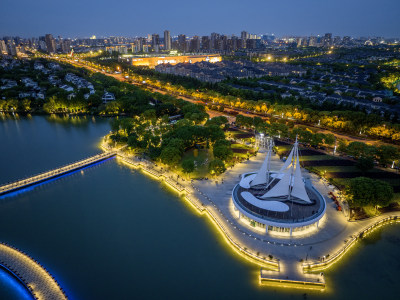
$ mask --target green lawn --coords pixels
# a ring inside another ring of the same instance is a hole
[[[240,131],[226,131],[225,134],[227,138],[231,138],[240,139],[244,137],[244,136],[247,138],[243,138],[246,140],[252,138],[254,138],[254,135],[251,133],[246,131],[242,131],[238,130]]]
[[[211,150],[209,149],[200,149],[199,148],[197,157],[194,156],[194,149],[192,149],[186,152],[185,152],[182,158],[182,161],[186,159],[193,159],[195,163],[195,171],[189,175],[192,178],[205,177],[209,176],[208,171],[208,164],[212,159],[213,161],[213,155]],[[179,171],[183,172],[182,171],[181,167],[179,167]]]
[[[231,149],[232,149],[234,153],[233,156],[238,158],[241,159],[247,159],[248,157],[248,153],[251,155],[249,156],[253,155],[256,149],[253,147],[242,144],[235,143],[231,145]]]
[[[318,170],[319,171],[324,172],[322,171],[331,172],[359,172],[359,170],[357,167],[353,166],[313,166],[313,168]]]
[[[300,155],[300,161],[313,161],[324,160],[339,159],[339,158],[329,155],[323,155],[325,154],[317,155],[301,156],[301,153]]]

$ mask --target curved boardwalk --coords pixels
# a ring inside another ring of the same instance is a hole
[[[37,262],[26,254],[12,247],[2,243],[0,243],[0,264],[2,265],[14,273],[24,284],[28,288],[35,299],[50,299],[48,300],[68,299],[63,290],[49,272]]]
[[[52,178],[58,177],[71,172],[95,163],[116,155],[116,152],[112,151],[102,153],[70,164],[59,168],[23,179],[0,186],[0,195],[3,195],[26,187],[46,181]]]

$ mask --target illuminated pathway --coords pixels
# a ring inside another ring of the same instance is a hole
[[[34,297],[35,299],[44,300],[57,300],[68,299],[63,290],[49,272],[37,262],[26,254],[12,247],[2,243],[0,243],[0,264],[11,272],[21,281]]]
[[[358,241],[376,228],[400,221],[400,212],[391,212],[375,218],[356,222],[348,222],[347,217],[343,212],[337,211],[335,206],[328,196],[328,192],[332,191],[332,187],[317,176],[304,171],[304,176],[309,178],[327,201],[327,208],[325,220],[321,222],[318,230],[304,233],[300,236],[295,235],[283,237],[265,233],[265,229],[254,228],[249,226],[247,221],[242,218],[238,218],[238,212],[234,211],[231,199],[231,192],[234,186],[238,183],[240,174],[259,169],[260,165],[264,160],[265,154],[260,154],[256,157],[234,167],[218,178],[218,182],[214,180],[190,181],[178,179],[176,174],[170,172],[145,160],[138,160],[132,156],[128,157],[119,151],[118,155],[123,162],[140,169],[146,174],[165,183],[185,198],[199,212],[206,215],[218,229],[233,250],[244,258],[251,261],[261,267],[259,278],[260,284],[264,284],[305,289],[314,289],[321,290],[325,289],[325,280],[323,274],[309,274],[309,272],[319,272],[326,269],[339,260]],[[276,167],[282,163],[276,155],[272,164],[272,168]]]
[[[111,151],[107,151],[107,152],[96,155],[77,162],[72,163],[68,165],[46,172],[37,175],[0,186],[0,195],[2,195],[30,186],[49,180],[82,168],[88,166],[116,155],[116,152]]]

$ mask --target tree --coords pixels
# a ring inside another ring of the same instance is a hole
[[[329,133],[330,134],[326,134],[324,140],[325,144],[330,145],[330,146],[334,144],[335,142],[335,136],[333,134]]]
[[[340,152],[346,152],[346,151],[348,144],[346,141],[347,140],[339,140],[339,142],[337,150]]]
[[[209,126],[214,125],[221,127],[221,128],[226,126],[228,122],[228,119],[224,116],[219,116],[211,119],[206,122],[205,126]]]
[[[178,164],[181,158],[181,154],[179,150],[177,148],[171,147],[167,147],[163,149],[160,156],[162,162],[170,166],[174,166]]]
[[[232,157],[233,153],[232,148],[231,150],[230,146],[222,145],[218,145],[213,147],[213,151],[214,157],[219,159],[223,161],[225,161]]]
[[[363,177],[358,177],[350,180],[349,185],[347,186],[345,191],[350,205],[353,207],[363,207],[368,205],[385,207],[389,205],[393,198],[393,188],[386,182],[379,180],[374,180],[369,178]]]
[[[364,157],[369,157],[374,156],[376,148],[372,146],[370,146],[364,143],[360,142],[352,142],[347,146],[347,150],[346,148],[348,154],[355,157],[355,158]]]
[[[124,129],[125,134],[129,135],[129,134],[132,130],[134,126],[133,121],[133,119],[129,118],[124,118],[120,120],[120,126],[123,131]]]
[[[365,206],[369,204],[374,203],[374,180],[364,177],[357,177],[351,179],[346,189],[346,194],[350,205],[353,207]]]
[[[210,162],[208,167],[209,171],[210,174],[214,175],[219,175],[226,171],[226,168],[224,162],[219,159],[215,159]]]
[[[390,164],[390,162],[399,158],[400,154],[399,150],[395,147],[390,145],[382,145],[378,147],[377,152],[377,156],[381,165],[385,165]]]
[[[316,134],[312,134],[312,136],[310,142],[313,146],[318,146],[323,143],[323,141],[325,137],[326,136],[322,133],[314,133]]]
[[[89,96],[88,101],[90,107],[96,107],[96,108],[102,104],[102,100],[101,96],[100,96],[96,94],[93,94]]]
[[[111,130],[113,133],[117,133],[119,131],[120,127],[120,120],[116,119],[118,118],[113,118],[110,122]]]
[[[31,101],[29,99],[25,99],[21,101],[20,102],[19,109],[22,111],[26,112],[30,110],[31,108]]]
[[[363,174],[374,167],[373,159],[370,157],[360,157],[357,161],[356,166],[359,170],[360,169]]]
[[[393,188],[386,182],[379,180],[375,180],[374,185],[374,195],[375,197],[373,205],[376,206],[385,207],[389,205],[393,198]]]
[[[181,165],[184,172],[188,174],[193,172],[195,168],[194,162],[193,159],[187,159],[183,161]]]

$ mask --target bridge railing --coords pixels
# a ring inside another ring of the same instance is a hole
[[[49,171],[44,172],[17,180],[18,181],[9,182],[0,186],[0,193],[5,191],[14,189],[28,184],[34,182],[44,179],[44,178],[53,176],[58,174],[63,173],[68,171],[101,159],[116,154],[116,152],[108,152],[104,153],[101,153],[79,161],[75,161],[71,163]]]

